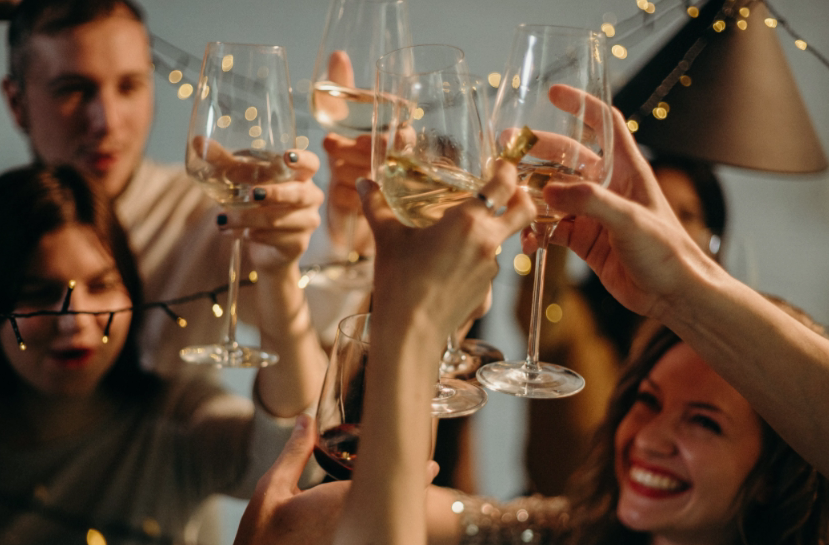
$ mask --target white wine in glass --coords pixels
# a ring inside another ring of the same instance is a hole
[[[207,45],[196,91],[187,139],[185,159],[187,172],[210,196],[225,207],[256,207],[251,195],[253,186],[288,181],[293,173],[284,163],[284,153],[294,146],[296,136],[287,60],[284,49],[276,46],[212,42]],[[276,363],[278,355],[241,345],[236,341],[237,299],[240,282],[242,235],[238,233],[234,241],[230,262],[227,304],[225,309],[226,333],[221,342],[183,348],[180,353],[182,359],[190,363],[226,367],[260,367]]]
[[[311,113],[325,130],[353,139],[361,135],[371,135],[373,124],[375,69],[376,62],[383,54],[411,45],[407,0],[332,0],[329,9],[313,72],[309,105]],[[355,248],[355,226],[358,210],[350,210],[345,217],[342,232],[345,261],[352,264],[343,271],[334,271],[326,276],[341,286],[359,289],[371,284],[372,265]]]
[[[494,148],[487,122],[486,90],[482,80],[469,75],[462,50],[446,45],[423,45],[397,50],[382,57],[378,62],[372,159],[373,173],[387,202],[401,222],[412,227],[428,227],[440,219],[448,209],[469,199],[485,184]],[[487,402],[487,394],[481,388],[461,380],[443,377],[440,369],[431,411],[440,418],[463,416],[473,413]],[[453,339],[448,339],[448,347],[454,347]]]
[[[518,25],[512,47],[493,108],[492,123],[499,149],[509,145],[521,127],[529,127],[537,141],[518,163],[519,185],[530,194],[537,208],[537,216],[532,225],[539,242],[535,263],[533,297],[527,357],[522,361],[503,361],[486,364],[477,371],[478,382],[492,390],[530,398],[554,398],[572,395],[584,388],[584,379],[574,371],[558,365],[540,362],[538,355],[544,268],[549,237],[563,216],[544,201],[542,191],[548,183],[587,182],[607,185],[612,170],[613,142],[609,84],[607,76],[607,49],[603,34],[583,29],[541,25]],[[571,93],[572,99],[566,111],[553,105],[551,101],[560,93]]]

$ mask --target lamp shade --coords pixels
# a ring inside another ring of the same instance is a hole
[[[702,9],[698,18],[690,20],[614,97],[614,102],[627,118],[637,121],[636,140],[657,152],[689,157],[711,162],[758,170],[786,173],[810,173],[824,171],[829,165],[795,82],[775,30],[764,24],[769,12],[761,1],[749,3],[750,15],[743,18],[733,0],[710,0]],[[726,24],[720,33],[713,30],[712,23],[720,20]],[[654,113],[660,102],[663,108]]]

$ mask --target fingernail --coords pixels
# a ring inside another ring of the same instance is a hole
[[[287,156],[289,161],[289,162],[294,163],[298,162],[299,158],[298,154],[295,152],[288,152]]]
[[[228,221],[228,219],[227,215],[222,213],[218,215],[216,221],[217,221],[217,225],[221,227],[226,225]]]
[[[303,430],[307,428],[310,422],[310,417],[304,413],[300,413],[296,418],[295,429],[299,430]]]
[[[356,188],[361,198],[365,196],[368,191],[369,191],[371,186],[371,182],[367,178],[363,177],[359,177],[355,183]]]
[[[254,200],[259,201],[263,200],[265,199],[267,195],[267,191],[263,188],[258,187],[253,189],[253,196]]]

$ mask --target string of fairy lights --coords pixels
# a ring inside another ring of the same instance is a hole
[[[730,24],[744,31],[751,15],[751,6],[759,2],[765,5],[771,15],[762,22],[769,27],[785,30],[797,49],[811,54],[822,64],[829,69],[829,59],[814,47],[766,0],[750,0],[737,9],[734,0],[726,0],[720,12],[711,25],[704,29],[698,41],[686,53],[674,69],[641,107],[638,112],[650,112],[658,119],[664,119],[668,109],[662,99],[676,83],[687,86],[692,84],[691,78],[686,74],[693,61],[704,47],[706,34],[724,32]],[[617,22],[612,14],[607,14],[600,30],[607,36],[611,53],[617,60],[627,59],[630,50],[659,28],[672,25],[681,18],[692,19],[699,17],[702,6],[707,2],[693,2],[689,0],[636,0],[638,11],[625,19]],[[175,86],[178,98],[184,100],[189,99],[194,91],[202,59],[185,51],[156,35],[152,35],[153,57],[156,73]],[[308,128],[312,118],[305,109],[297,109],[297,128],[299,133]],[[491,73],[487,79],[494,88],[500,84],[500,73]],[[637,114],[629,119],[628,128],[635,133],[638,128]],[[298,136],[297,147],[304,150],[308,144],[308,137]],[[310,88],[310,82],[303,81],[297,86],[301,89]]]
[[[678,84],[688,87],[693,84],[692,78],[687,74],[694,61],[706,46],[708,41],[713,34],[724,32],[731,26],[743,31],[747,29],[753,6],[758,3],[764,4],[770,14],[761,22],[770,28],[782,28],[788,33],[797,49],[810,53],[825,66],[829,69],[829,59],[809,44],[767,0],[753,0],[737,7],[735,0],[726,0],[710,25],[705,27],[677,64],[637,110],[628,117],[627,122],[628,129],[635,134],[643,117],[650,115],[659,120],[666,118],[671,106],[664,100],[670,91]],[[686,0],[663,0],[662,4],[672,2],[663,12],[675,11],[682,6],[687,17],[693,19],[700,16],[700,9]],[[612,42],[611,53],[616,58],[623,59],[627,57],[627,49],[623,43],[632,35],[641,37],[641,33],[628,31]],[[648,17],[658,12],[655,4],[645,0],[637,0],[637,7]],[[618,28],[609,23],[604,23],[601,28],[609,38],[617,35]],[[637,14],[619,25],[622,29],[629,27],[632,20],[641,20],[642,16]],[[642,23],[639,28],[647,28],[648,23]]]
[[[0,321],[9,320],[20,350],[26,350],[26,345],[21,333],[17,322],[21,319],[43,316],[79,315],[108,316],[102,339],[104,344],[108,343],[110,329],[115,315],[135,311],[135,306],[97,311],[70,310],[71,298],[76,285],[75,281],[69,281],[67,290],[59,310],[41,310],[24,313],[0,313]],[[228,285],[223,285],[212,290],[198,292],[185,296],[164,301],[150,302],[142,305],[140,309],[145,310],[156,308],[163,310],[179,327],[183,328],[187,326],[187,320],[173,311],[173,307],[186,303],[202,299],[208,299],[212,301],[212,312],[218,319],[225,313],[218,301],[218,296],[228,290]],[[248,279],[240,281],[240,287],[254,285],[258,279],[255,272],[251,272]]]
[[[103,332],[102,343],[108,343],[110,329],[115,315],[135,311],[135,306],[97,311],[70,310],[71,298],[76,285],[75,281],[70,281],[59,310],[41,310],[23,313],[18,312],[0,313],[0,322],[9,321],[20,349],[27,350],[17,322],[21,319],[43,316],[79,315],[109,316]],[[218,296],[228,291],[229,285],[221,285],[211,290],[201,291],[173,299],[144,303],[140,310],[160,309],[168,315],[173,322],[182,328],[187,327],[187,320],[172,309],[176,306],[203,299],[209,299],[212,303],[212,312],[216,318],[221,318],[225,311],[218,301]],[[361,258],[357,262],[347,261],[335,261],[304,266],[300,267],[300,277],[297,284],[300,289],[305,289],[318,274],[326,274],[333,279],[339,274],[344,274],[348,267],[364,265],[367,258]],[[255,285],[259,280],[257,271],[251,271],[246,279],[240,279],[240,288]]]
[[[639,43],[656,28],[657,23],[679,16],[694,18],[699,16],[701,3],[694,4],[689,0],[636,0],[639,12],[620,22],[605,21],[601,27],[611,45],[611,53],[618,59],[627,59],[628,49]],[[152,35],[153,60],[155,71],[176,87],[178,99],[186,100],[192,96],[202,60],[156,35]],[[767,0],[754,0],[733,11],[734,0],[726,0],[721,11],[705,32],[723,32],[730,23],[743,30],[751,13],[751,4],[762,1],[771,15],[762,22],[770,28],[782,28],[788,33],[799,50],[810,53],[829,69],[829,59],[809,44]],[[704,46],[704,35],[689,49],[668,77],[651,95],[641,108],[628,119],[628,128],[634,133],[638,127],[638,119],[642,112],[651,112],[656,118],[665,118],[668,108],[663,99],[675,84],[691,85],[692,81],[686,72]],[[18,319],[44,315],[81,314],[109,315],[103,338],[106,343],[113,318],[116,314],[134,310],[129,308],[93,312],[73,311],[68,309],[74,286],[70,284],[60,311],[39,311],[26,314],[0,314],[0,321],[9,319],[20,348],[25,350],[25,342],[20,333],[17,323]],[[179,327],[186,327],[187,321],[172,310],[172,306],[202,298],[213,300],[213,313],[220,318],[223,309],[217,304],[217,296],[228,289],[226,285],[214,290],[194,294],[176,299],[145,304],[143,308],[161,308]],[[532,260],[524,254],[518,254],[513,260],[513,267],[519,275],[531,274]],[[324,266],[316,265],[305,269],[300,284],[303,289]],[[301,110],[297,116],[298,126],[307,126],[309,114]],[[501,77],[494,73],[488,80],[496,88]],[[298,138],[297,147],[307,147],[308,139],[303,136]],[[245,284],[256,282],[254,277]]]

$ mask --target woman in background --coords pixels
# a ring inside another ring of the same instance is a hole
[[[561,310],[557,321],[542,320],[540,341],[540,359],[570,368],[583,375],[589,387],[576,396],[558,400],[529,400],[525,457],[529,492],[553,496],[564,493],[567,480],[582,463],[589,452],[591,438],[604,416],[604,412],[624,359],[629,355],[637,329],[641,326],[643,318],[624,307],[605,289],[597,275],[589,270],[577,284],[571,284],[567,274],[566,261],[573,258],[565,248],[553,246],[548,249],[547,278],[542,296],[544,309],[551,305]],[[684,229],[709,255],[718,260],[726,226],[726,204],[721,185],[710,164],[690,159],[664,156],[649,160],[660,188]],[[525,329],[529,327],[533,276],[529,275],[522,280],[516,317]],[[556,453],[559,462],[552,468],[545,462],[550,453]]]
[[[0,177],[0,315],[0,535],[4,544],[86,543],[90,527],[110,541],[159,538],[181,543],[188,522],[203,500],[215,492],[249,498],[257,481],[285,445],[293,420],[274,421],[273,416],[294,417],[316,401],[300,393],[320,390],[321,349],[304,354],[296,383],[275,381],[277,368],[260,369],[255,394],[261,405],[228,393],[200,372],[162,378],[140,368],[136,334],[143,310],[139,275],[125,235],[115,217],[109,198],[68,167],[51,168],[36,166],[9,171]],[[32,317],[11,316],[39,312]]]

